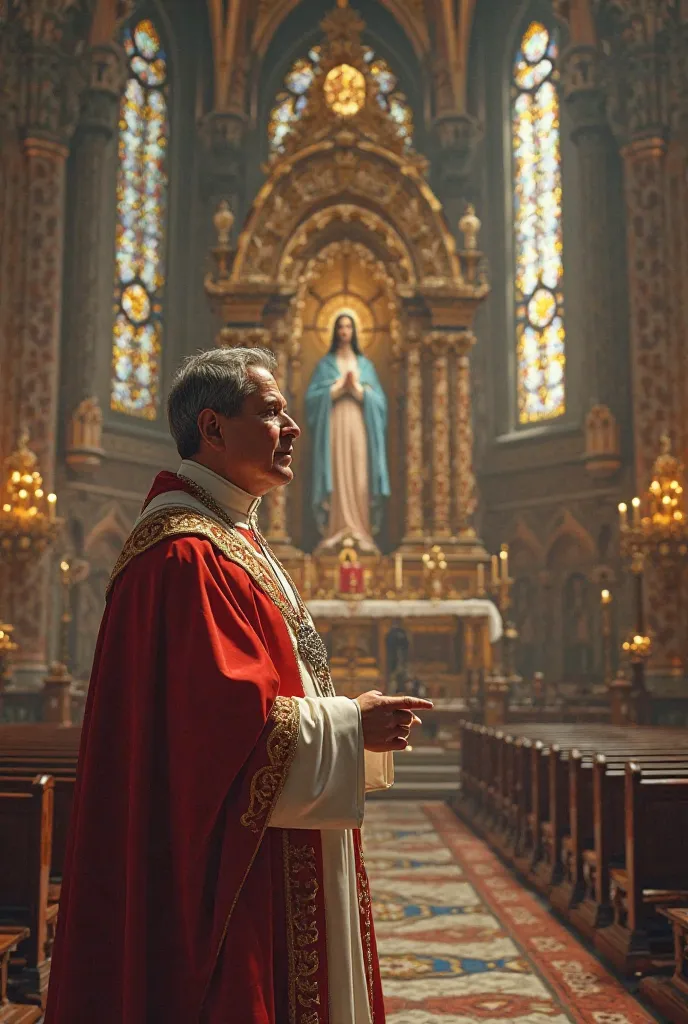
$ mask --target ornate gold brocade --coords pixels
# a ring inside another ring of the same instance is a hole
[[[289,833],[287,829],[283,833],[283,849],[286,896],[287,932],[289,959],[289,999],[290,1009],[289,1024],[321,1024],[322,1018],[319,1011],[321,1004],[317,975],[320,968],[320,960],[317,946],[320,938],[316,920],[317,898],[320,886],[317,873],[315,849],[310,846],[295,846],[289,840]]]
[[[133,559],[165,539],[184,536],[201,536],[210,541],[222,555],[242,567],[278,608],[289,627],[289,633],[297,664],[301,646],[323,695],[334,695],[329,669],[320,656],[320,649],[311,635],[316,633],[309,621],[305,620],[305,605],[299,614],[283,592],[269,564],[235,528],[219,524],[215,519],[182,506],[168,506],[146,517],[132,531],[112,572],[106,593],[110,592],[116,578]],[[285,568],[274,558],[292,587],[297,600],[303,604]],[[309,643],[313,647],[312,656],[308,656]]]
[[[269,716],[274,724],[267,742],[267,752],[270,763],[259,769],[254,775],[251,781],[248,810],[241,816],[240,823],[255,833],[260,833],[281,791],[295,754],[298,740],[300,715],[298,705],[294,699],[278,696],[275,700]]]
[[[372,903],[369,885],[363,859],[362,843],[359,836],[359,846],[360,868],[357,872],[357,887],[360,917],[361,915],[363,948],[369,1004],[372,1024],[375,1024],[374,972],[372,930]]]

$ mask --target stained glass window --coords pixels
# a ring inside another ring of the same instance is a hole
[[[271,149],[276,152],[282,152],[286,138],[307,107],[309,90],[318,76],[322,52],[320,46],[314,46],[305,57],[298,58],[292,65],[284,80],[283,88],[278,95],[270,116],[268,131]],[[394,122],[398,135],[410,147],[413,133],[413,115],[407,99],[399,87],[398,80],[384,59],[376,55],[374,49],[367,47],[364,56],[376,85],[376,98],[381,107]]]
[[[519,421],[523,424],[559,417],[565,412],[565,338],[563,288],[562,198],[559,103],[556,88],[557,43],[552,33],[541,22],[533,21],[524,32],[513,66],[512,99],[515,259],[515,299]]]
[[[129,59],[129,76],[120,106],[117,189],[116,256],[111,392],[111,409],[151,420],[156,418],[159,404],[163,300],[165,277],[164,251],[168,185],[167,156],[169,133],[167,88],[168,74],[167,59],[155,26],[148,18],[125,30],[123,44]]]

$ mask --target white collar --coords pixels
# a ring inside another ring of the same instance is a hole
[[[246,519],[251,520],[256,513],[262,498],[253,496],[208,468],[193,460],[186,459],[182,462],[177,474],[180,477],[186,477],[206,490],[228,513],[235,522]]]

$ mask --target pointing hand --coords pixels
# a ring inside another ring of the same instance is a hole
[[[414,725],[421,724],[421,720],[414,714],[414,710],[432,709],[433,705],[431,701],[411,696],[386,696],[377,691],[369,691],[356,698],[361,710],[364,741],[364,745],[367,750],[378,752],[401,750],[407,748],[410,731]]]

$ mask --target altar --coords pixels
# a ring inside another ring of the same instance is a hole
[[[328,648],[334,685],[338,694],[353,697],[367,690],[377,688],[385,692],[420,692],[434,699],[466,700],[479,684],[480,675],[490,671],[493,661],[492,647],[502,636],[502,617],[492,601],[479,598],[455,599],[364,599],[357,601],[343,598],[309,600],[308,608]]]

